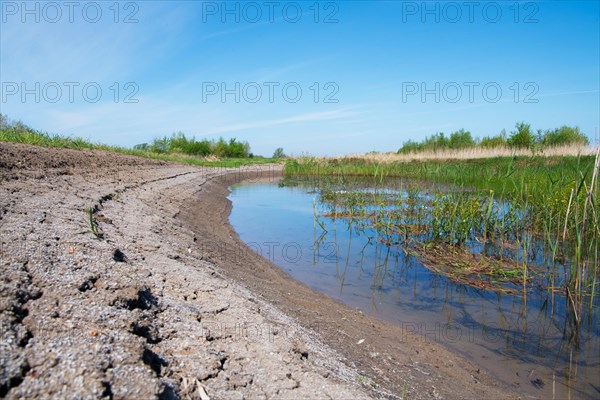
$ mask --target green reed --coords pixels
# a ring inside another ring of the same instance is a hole
[[[309,159],[291,160],[286,164],[284,173],[287,179],[309,180],[320,189],[321,201],[332,209],[326,215],[350,219],[356,231],[374,229],[380,241],[390,246],[407,246],[416,243],[440,245],[481,253],[504,262],[516,262],[524,289],[535,272],[532,264],[540,245],[548,268],[546,286],[550,292],[561,291],[565,293],[578,323],[586,298],[591,308],[598,280],[600,229],[598,205],[600,154],[593,157],[520,157],[474,160],[435,161],[391,164],[372,164],[360,159],[326,160]],[[413,183],[394,195],[383,190],[385,177],[409,178]],[[364,176],[371,191],[367,192],[349,184],[351,176]],[[422,181],[452,184],[452,191],[426,185]],[[496,273],[512,275],[511,269],[496,269]]]

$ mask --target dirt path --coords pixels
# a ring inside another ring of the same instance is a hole
[[[458,356],[438,346],[374,320],[310,290],[246,248],[227,222],[231,205],[226,198],[228,184],[248,176],[237,171],[180,166],[104,152],[59,150],[0,143],[0,397],[17,398],[261,398],[356,398],[379,397],[437,398],[513,398],[517,397]],[[272,166],[259,173],[273,173]]]

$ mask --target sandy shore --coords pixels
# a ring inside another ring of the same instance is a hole
[[[251,167],[241,171],[182,166],[98,151],[57,150],[0,143],[0,335],[0,398],[161,398],[165,399],[268,398],[399,398],[418,399],[441,398],[515,398],[519,396],[480,369],[439,345],[370,318],[300,284],[277,267],[249,250],[240,240],[227,221],[231,206],[227,198],[227,187],[238,180],[277,173],[277,166]]]

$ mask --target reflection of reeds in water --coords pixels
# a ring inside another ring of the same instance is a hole
[[[598,178],[600,167],[600,150],[599,148],[589,182],[586,178],[590,171],[582,172],[575,188],[571,189],[565,217],[565,224],[563,230],[563,254],[571,260],[570,268],[564,268],[565,278],[565,286],[568,299],[573,312],[576,325],[580,325],[582,310],[586,298],[589,299],[590,311],[592,307],[597,279],[600,233],[600,222],[597,208],[599,199]],[[571,249],[565,249],[569,242],[573,243]],[[570,257],[566,256],[570,250]]]
[[[438,163],[413,166],[406,164],[406,172],[397,166],[383,168],[380,164],[369,165],[363,161],[355,165],[345,164],[339,160],[328,160],[323,166],[313,159],[308,166],[300,166],[297,161],[288,169],[288,176],[299,170],[307,176],[312,172],[333,174],[331,178],[318,180],[320,211],[315,204],[315,240],[318,225],[324,233],[326,229],[320,218],[342,219],[348,222],[348,229],[358,234],[372,232],[376,243],[410,253],[432,269],[458,282],[476,287],[521,294],[525,308],[529,289],[534,286],[547,288],[551,310],[555,310],[555,293],[563,293],[567,301],[569,314],[565,320],[575,337],[582,321],[583,307],[589,306],[588,318],[592,316],[598,281],[600,229],[598,204],[599,186],[600,150],[594,158],[527,160],[517,158],[486,161],[464,165],[464,176],[457,178],[461,163],[445,165]],[[447,182],[454,179],[456,190],[441,190],[416,184],[394,190],[386,189],[384,176],[402,176],[403,172],[411,178],[433,179]],[[387,254],[382,265],[374,265],[373,288],[382,287],[387,271]],[[353,173],[369,176],[366,187],[364,180],[354,187],[348,176]]]
[[[561,393],[571,393],[583,354],[594,352],[593,341],[581,342],[580,326],[566,296],[559,296],[566,302],[557,309],[565,310],[566,314],[559,316],[555,314],[555,291],[550,288],[537,294],[542,296],[541,309],[534,313],[528,305],[528,295],[532,281],[545,271],[541,266],[548,260],[556,259],[557,245],[533,264],[530,259],[540,248],[535,235],[508,235],[503,247],[491,246],[483,250],[481,243],[466,242],[461,246],[447,246],[434,251],[441,244],[429,242],[430,252],[425,254],[410,252],[410,245],[417,245],[416,241],[395,240],[395,244],[391,245],[386,241],[399,233],[395,228],[395,218],[400,218],[399,204],[412,203],[406,206],[414,212],[418,209],[412,202],[425,202],[431,211],[432,200],[424,198],[417,201],[414,193],[403,197],[405,202],[396,202],[393,209],[388,201],[384,207],[366,212],[356,209],[347,215],[367,214],[366,218],[348,218],[344,213],[335,220],[336,212],[331,204],[321,204],[321,213],[331,213],[331,218],[326,220],[321,217],[327,229],[341,221],[348,233],[340,244],[345,260],[341,261],[337,273],[340,295],[350,279],[349,272],[355,261],[362,276],[371,276],[371,310],[377,312],[380,303],[391,282],[389,278],[413,280],[413,299],[418,299],[421,294],[417,289],[417,278],[410,279],[411,271],[415,271],[413,253],[421,263],[431,258],[433,267],[443,265],[447,257],[450,263],[467,257],[476,258],[485,253],[489,256],[495,254],[505,254],[502,259],[498,257],[491,260],[502,271],[497,273],[515,274],[515,289],[497,292],[497,318],[489,319],[488,314],[483,308],[476,314],[480,320],[476,321],[469,315],[474,311],[470,308],[468,299],[481,290],[477,284],[469,285],[479,289],[472,289],[467,286],[455,286],[443,279],[432,279],[431,286],[435,297],[441,296],[442,310],[450,325],[459,322],[489,338],[496,338],[501,347],[489,349],[531,365],[539,364],[539,357],[551,357],[546,365],[554,370]],[[552,379],[531,368],[529,372],[532,381],[542,385],[552,384]],[[531,224],[517,221],[518,217],[506,215],[501,220],[532,231]],[[491,225],[487,231],[488,239],[496,238],[500,229]],[[491,217],[489,203],[482,200],[481,206],[484,216]],[[375,192],[368,194],[371,198],[366,207],[383,199]],[[510,297],[515,299],[512,311],[501,307]],[[423,231],[413,228],[420,237],[419,245],[423,245],[426,240]],[[591,329],[591,313],[586,313],[587,331]],[[339,210],[345,206],[339,197],[335,207]],[[452,252],[461,252],[465,255],[453,259]],[[411,216],[411,223],[417,225],[419,217]],[[454,309],[457,305],[463,309],[462,317]],[[496,209],[511,210],[499,204],[495,204]],[[557,278],[550,273],[548,282]],[[480,254],[473,255],[478,244]],[[416,233],[408,232],[407,237],[414,237]],[[488,195],[484,198],[488,200],[496,196]],[[507,253],[516,254],[512,258]],[[407,256],[404,249],[409,249]],[[560,224],[561,232],[564,225]],[[523,291],[523,281],[526,287]]]

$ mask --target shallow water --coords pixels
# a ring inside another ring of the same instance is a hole
[[[278,187],[276,182],[234,185],[230,196],[233,206],[230,221],[242,240],[257,252],[285,270],[293,277],[313,288],[364,312],[445,345],[485,368],[500,379],[526,393],[546,398],[600,398],[600,328],[597,321],[598,305],[585,316],[580,332],[574,336],[567,318],[566,299],[562,296],[550,296],[545,290],[533,290],[517,296],[485,291],[454,283],[422,266],[417,259],[405,253],[402,248],[390,248],[348,227],[347,221],[320,217],[327,232],[314,221],[314,207],[318,205],[318,195],[305,188]]]

